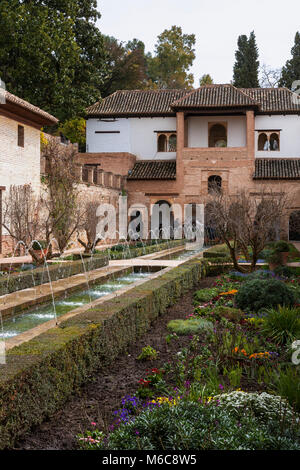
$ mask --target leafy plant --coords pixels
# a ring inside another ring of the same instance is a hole
[[[190,318],[185,320],[179,319],[173,320],[168,323],[167,328],[178,335],[189,335],[198,333],[201,331],[211,331],[213,327],[212,322],[201,318]]]
[[[196,303],[207,302],[208,302],[218,295],[219,290],[216,288],[205,288],[195,292],[194,297]]]
[[[159,352],[157,351],[149,345],[143,348],[141,353],[138,357],[138,360],[155,360],[158,358]]]
[[[300,334],[300,308],[290,308],[282,306],[278,306],[278,310],[274,308],[266,310],[266,315],[264,319],[264,323],[262,331],[265,335],[278,344],[282,345],[292,341],[294,339]]]
[[[281,281],[274,279],[255,279],[243,283],[235,297],[235,302],[238,307],[244,310],[252,311],[256,312],[264,308],[267,308],[279,305],[284,305],[289,306],[294,304],[295,298],[293,291]]]
[[[239,401],[243,406],[236,406],[236,392],[228,395],[224,401],[219,399],[222,395],[206,401],[206,405],[184,400],[180,400],[173,406],[168,402],[147,408],[126,423],[121,423],[119,427],[111,433],[103,443],[103,449],[126,450],[133,449],[154,450],[173,450],[177,449],[210,450],[216,449],[221,450],[300,449],[299,438],[299,427],[293,425],[294,420],[285,418],[277,405],[282,402],[281,398],[266,394],[261,400],[258,394],[241,393],[243,399]],[[291,409],[286,405],[286,417],[294,416]]]
[[[300,409],[300,376],[299,369],[294,366],[291,366],[284,370],[275,371],[273,376],[274,378],[276,392],[287,399],[290,405],[294,407],[299,413]]]

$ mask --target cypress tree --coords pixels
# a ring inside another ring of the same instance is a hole
[[[295,36],[294,46],[292,47],[291,52],[292,58],[286,62],[286,65],[282,69],[282,73],[281,78],[279,82],[279,86],[284,86],[292,90],[292,85],[295,80],[300,80],[300,34],[298,31]]]
[[[258,50],[255,35],[253,30],[248,39],[246,35],[240,35],[238,39],[238,48],[235,54],[235,62],[233,72],[233,85],[237,87],[244,88],[252,88],[259,87],[258,70],[259,72]]]

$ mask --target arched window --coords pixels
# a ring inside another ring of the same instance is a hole
[[[280,132],[278,131],[274,132],[270,131],[266,131],[264,132],[260,132],[258,136],[258,151],[279,151],[280,147]]]
[[[279,150],[279,135],[276,133],[272,133],[270,136],[270,149],[271,151],[275,151]]]
[[[221,191],[222,185],[222,179],[220,176],[216,175],[213,175],[208,178],[208,193],[210,193],[214,191]]]
[[[294,241],[300,241],[300,210],[296,210],[298,211],[295,211],[290,214],[289,223],[289,240]]]
[[[160,134],[158,137],[158,152],[166,152],[167,150],[167,136],[164,134]]]
[[[264,133],[260,133],[258,139],[258,150],[264,151],[262,150],[268,150],[268,139],[266,134]]]
[[[210,126],[209,131],[209,147],[227,147],[227,130],[224,124],[217,123]]]
[[[171,134],[169,137],[169,152],[176,152],[177,142],[177,136],[175,134]]]

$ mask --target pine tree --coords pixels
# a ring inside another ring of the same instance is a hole
[[[202,76],[199,81],[201,87],[202,86],[213,84],[213,80],[211,76],[209,75],[211,74],[206,74],[202,75]]]
[[[280,81],[278,86],[284,86],[290,89],[293,87],[293,82],[300,79],[300,34],[298,31],[295,36],[294,46],[292,47],[291,52],[292,58],[286,62],[286,65],[282,69],[282,73]]]
[[[258,74],[259,70],[258,51],[254,31],[252,31],[248,39],[246,35],[240,35],[238,39],[238,48],[235,54],[235,62],[233,72],[233,85],[240,88],[254,88],[259,87],[259,83]]]

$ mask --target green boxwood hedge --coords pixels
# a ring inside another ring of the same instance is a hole
[[[85,269],[84,268],[81,260],[54,264],[49,265],[49,274],[48,276],[48,270],[42,267],[27,271],[12,274],[9,276],[0,277],[0,295],[4,295],[10,293],[28,288],[45,283],[49,282],[49,275],[51,279],[52,282],[57,280],[66,278],[77,274],[84,273],[85,270],[89,271],[103,267],[108,264],[108,259],[107,255],[100,254],[102,255],[96,255],[91,258],[83,258]]]
[[[182,294],[197,284],[206,274],[206,262],[199,259],[193,259],[167,272],[161,276],[131,290],[124,294],[65,321],[56,327],[25,343],[7,352],[7,364],[0,366],[0,449],[9,448],[14,444],[15,440],[34,425],[38,424],[58,410],[64,403],[80,386],[88,381],[97,369],[111,363],[131,344],[147,331],[155,318],[164,313],[169,306],[175,304]]]

